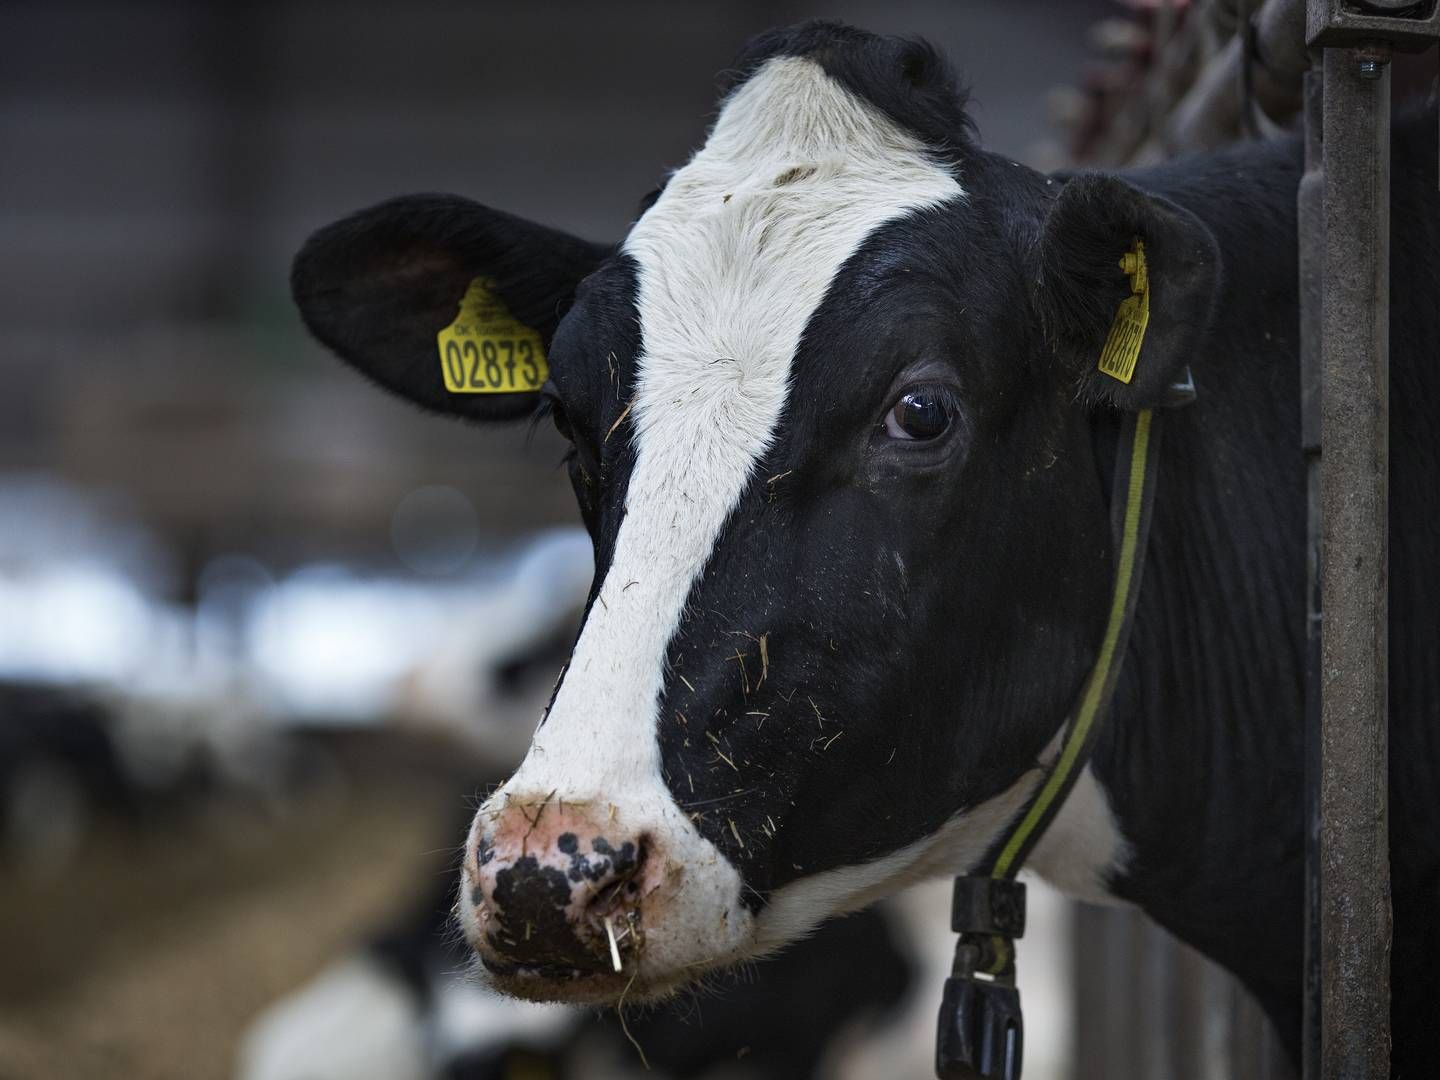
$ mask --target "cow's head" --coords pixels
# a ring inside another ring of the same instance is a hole
[[[1092,411],[1153,403],[1209,318],[1216,271],[1213,241],[1194,217],[1113,177],[1052,180],[976,148],[948,71],[928,47],[823,23],[761,37],[742,57],[706,145],[670,178],[617,247],[595,246],[454,197],[416,197],[385,204],[318,232],[296,260],[293,291],[319,339],[381,385],[438,412],[486,422],[546,411],[573,446],[568,474],[595,546],[595,581],[582,631],[526,759],[477,814],[468,839],[459,908],[463,928],[500,987],[525,996],[590,1002],[658,995],[716,967],[770,950],[921,875],[958,872],[976,860],[1022,803],[1098,647],[1111,575],[1105,485],[1092,443]],[[476,277],[545,342],[552,374],[539,392],[486,395],[447,392],[435,339]],[[1146,241],[1152,287],[1151,322],[1136,378],[1125,385],[1094,369],[1127,280],[1118,263],[1137,237]]]

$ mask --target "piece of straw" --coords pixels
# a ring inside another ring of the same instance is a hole
[[[637,1052],[645,1070],[650,1072],[650,1066],[642,1047],[629,1030],[623,1010],[625,999],[638,974],[638,970],[630,979],[620,996],[615,1008],[623,1032],[628,1040]]]
[[[607,933],[612,964],[615,973],[621,973],[623,967],[611,916],[607,915],[603,920]]]
[[[632,410],[634,403],[634,398],[626,406],[607,432],[602,442],[608,442],[608,439],[623,422]]]

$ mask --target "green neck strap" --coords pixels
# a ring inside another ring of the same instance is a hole
[[[952,975],[946,982],[937,1047],[937,1076],[978,1080],[1019,1078],[1024,1029],[1014,977],[1014,940],[1023,934],[1025,915],[1024,885],[1013,880],[1031,851],[1059,812],[1089,759],[1100,725],[1112,702],[1136,609],[1153,506],[1158,456],[1158,429],[1155,411],[1148,409],[1125,416],[1112,485],[1112,527],[1118,555],[1107,622],[1099,653],[1070,718],[1058,756],[1017,817],[973,872],[955,878],[951,929],[960,935]]]

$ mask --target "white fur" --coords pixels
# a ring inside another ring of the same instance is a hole
[[[925,879],[962,873],[973,867],[1003,827],[1017,814],[1042,777],[1039,768],[1029,770],[1007,790],[985,802],[955,815],[934,833],[870,863],[835,869],[806,877],[776,890],[760,918],[757,933],[758,951],[770,951],[809,932],[828,916],[860,909],[880,898]]]
[[[1080,775],[1061,810],[1033,849],[1027,865],[1051,884],[1072,897],[1096,903],[1118,904],[1106,883],[1113,874],[1123,870],[1130,857],[1130,846],[1119,830],[1105,791],[1088,765]]]
[[[835,869],[806,877],[775,891],[759,919],[755,937],[755,952],[766,953],[810,932],[826,917],[859,909],[919,881],[963,873],[972,868],[1003,829],[1017,815],[1043,777],[1040,766],[1027,771],[1006,791],[951,818],[936,832],[873,862]],[[1032,851],[1026,865],[1059,890],[1075,898],[1103,904],[1119,904],[1106,885],[1111,875],[1123,869],[1131,852],[1119,829],[1104,791],[1089,765],[1085,767],[1059,812]],[[1041,755],[1041,764],[1049,765],[1060,753],[1064,731],[1062,727]]]
[[[598,801],[619,830],[650,832],[684,870],[659,925],[647,924],[641,976],[660,983],[690,965],[752,951],[750,916],[739,904],[740,876],[677,808],[662,779],[656,720],[667,652],[692,586],[703,571],[720,531],[775,435],[788,395],[792,360],[805,327],[840,267],[878,226],[908,213],[964,195],[948,170],[930,160],[920,142],[828,77],[815,62],[797,57],[770,60],[728,100],[704,148],[672,177],[661,197],[632,230],[624,248],[638,266],[638,310],[643,339],[628,422],[610,437],[634,439],[636,458],[613,560],[574,651],[563,685],[521,768],[480,814],[500,808],[504,798],[541,800],[553,790],[567,804]]]

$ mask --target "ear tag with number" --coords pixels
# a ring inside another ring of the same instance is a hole
[[[1098,370],[1126,384],[1131,382],[1141,349],[1149,317],[1150,290],[1143,242],[1137,238],[1132,247],[1120,260],[1120,267],[1130,277],[1132,295],[1121,301],[1098,363]]]
[[[443,378],[447,390],[453,393],[496,394],[535,391],[548,379],[548,367],[539,333],[515,319],[493,290],[493,281],[477,277],[469,285],[454,321],[437,334]]]

